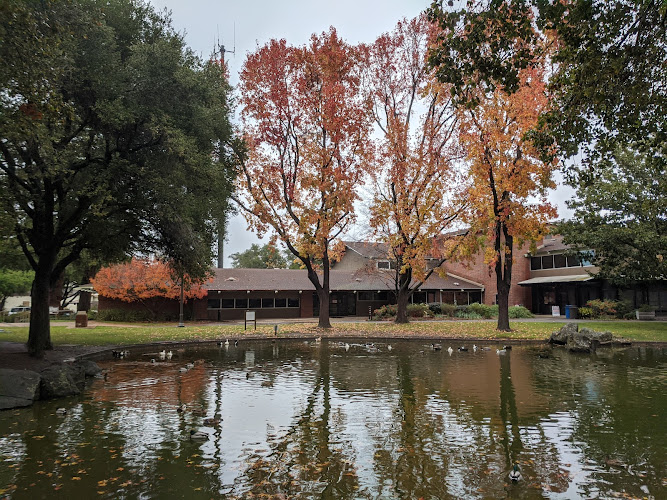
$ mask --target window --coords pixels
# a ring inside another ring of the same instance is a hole
[[[542,268],[545,269],[552,269],[554,266],[553,256],[551,255],[547,255],[549,256],[543,256],[542,259]]]
[[[299,298],[288,298],[287,301],[287,307],[299,307]]]
[[[554,260],[554,267],[557,268],[562,268],[567,267],[566,263],[566,259],[565,255],[561,254],[559,254],[553,256]]]
[[[255,309],[260,308],[261,308],[261,299],[259,298],[250,298],[248,302],[249,302],[249,308]]]
[[[273,308],[274,306],[274,298],[263,298],[262,300],[261,298],[262,308]]]
[[[388,300],[388,292],[386,291],[379,291],[381,292],[376,292],[374,295],[374,299],[377,300],[382,300],[380,301]]]
[[[283,298],[276,298],[275,301],[275,307],[278,308],[282,308],[287,307],[287,299]]]
[[[230,308],[234,308],[234,299],[228,298],[230,299],[222,299],[222,307],[223,309]]]
[[[540,270],[542,267],[542,262],[541,257],[531,257],[531,270]]]
[[[373,292],[363,291],[362,291],[358,293],[358,300],[363,301],[369,301],[373,300]]]
[[[426,301],[426,293],[424,292],[414,292],[412,297],[413,297],[412,303],[425,303]]]
[[[482,295],[481,291],[473,291],[469,292],[469,299],[471,303],[481,303],[482,301]]]
[[[220,307],[220,299],[210,299],[209,297],[207,304],[207,308],[210,309],[219,309]]]
[[[574,255],[572,256],[567,256],[567,261],[568,267],[580,267],[581,263],[578,255]]]
[[[245,309],[248,308],[248,300],[247,298],[243,298],[241,299],[237,298],[236,300],[235,298],[235,308],[241,308]]]
[[[456,304],[461,305],[465,305],[469,304],[469,299],[468,292],[460,291],[456,291],[455,294],[456,300]]]
[[[388,261],[378,261],[377,264],[377,268],[380,269],[390,269],[390,262]]]

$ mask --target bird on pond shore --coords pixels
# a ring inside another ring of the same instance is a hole
[[[458,349],[458,351],[463,352],[467,352],[468,350],[468,348],[464,346],[460,346]]]
[[[447,350],[449,355],[451,356],[453,352],[453,349],[450,345]]]
[[[206,433],[201,431],[191,430],[190,433],[190,439],[193,440],[203,441],[209,439],[209,435]]]
[[[159,359],[161,360],[165,360],[166,358],[166,350],[163,350],[159,352]]]
[[[56,415],[63,416],[67,414],[67,409],[61,407],[56,410]]]
[[[173,355],[173,352],[172,351],[168,351],[166,354],[166,358],[169,360],[172,359]]]
[[[442,349],[442,345],[440,344],[436,344],[432,343],[431,346],[434,351],[440,351]]]
[[[512,469],[509,474],[509,478],[512,482],[516,482],[521,481],[522,477],[518,464],[515,463]]]

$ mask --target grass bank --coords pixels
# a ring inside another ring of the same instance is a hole
[[[545,339],[565,323],[511,321],[512,332],[500,332],[495,329],[495,321],[445,321],[441,322],[413,322],[406,325],[398,325],[386,322],[336,323],[331,330],[322,331],[313,323],[279,324],[279,336],[318,336],[401,337],[481,338],[491,340]],[[211,341],[224,338],[240,337],[250,334],[273,336],[273,325],[258,325],[256,332],[250,328],[245,333],[242,325],[212,325],[192,324],[180,329],[173,324],[167,325],[134,324],[130,325],[97,326],[83,329],[76,329],[55,323],[51,328],[52,342],[57,345],[71,344],[80,345],[113,345],[179,341]],[[635,341],[648,341],[667,342],[667,322],[601,321],[581,323],[581,325],[600,331],[609,330],[616,336]],[[0,335],[0,341],[26,342],[28,337],[28,326],[8,326]]]

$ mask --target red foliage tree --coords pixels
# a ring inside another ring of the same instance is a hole
[[[518,91],[508,95],[501,87],[492,92],[484,92],[478,89],[475,97],[480,104],[476,105],[459,108],[460,140],[466,152],[470,185],[467,190],[468,206],[463,218],[470,226],[469,236],[465,239],[469,253],[484,248],[486,262],[496,275],[499,309],[498,330],[509,331],[508,302],[511,283],[514,246],[520,247],[525,242],[535,243],[547,230],[547,222],[557,216],[555,208],[546,200],[547,190],[556,186],[551,177],[558,166],[558,161],[545,162],[528,134],[537,127],[539,114],[547,110],[549,103],[545,90],[544,74],[539,67],[521,71]],[[479,240],[480,233],[486,237]]]
[[[414,19],[401,21],[393,31],[379,37],[368,49],[368,90],[373,102],[373,116],[380,133],[377,150],[378,165],[371,173],[374,184],[370,223],[378,237],[389,245],[390,259],[396,260],[396,270],[392,274],[397,293],[397,323],[407,322],[407,305],[411,295],[449,256],[442,234],[449,229],[458,212],[452,194],[458,184],[452,162],[460,155],[456,138],[456,114],[451,102],[450,88],[439,83],[425,61],[428,48],[438,29],[423,16]],[[427,257],[436,258],[435,266],[427,267]]]
[[[356,189],[364,171],[369,125],[368,107],[361,93],[360,68],[356,50],[341,40],[333,28],[319,36],[313,35],[309,45],[304,47],[289,47],[284,40],[273,40],[247,57],[241,76],[240,88],[246,150],[237,150],[240,169],[238,180],[239,195],[235,199],[242,208],[250,227],[261,234],[270,229],[303,264],[319,298],[319,327],[329,327],[329,276],[330,264],[340,250],[335,241],[355,218],[354,203],[358,198]]]
[[[133,258],[130,262],[122,263],[102,268],[91,281],[98,294],[102,296],[127,302],[140,302],[150,310],[146,303],[150,299],[160,297],[170,299],[179,299],[181,291],[181,279],[171,266],[161,261]],[[184,299],[203,298],[207,296],[207,290],[202,287],[205,280],[193,280],[187,275],[182,275]]]

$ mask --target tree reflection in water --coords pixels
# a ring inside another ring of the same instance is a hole
[[[14,498],[46,497],[56,491],[65,496],[172,498],[250,497],[319,498],[564,498],[617,496],[667,498],[666,471],[667,356],[663,348],[642,348],[600,352],[593,356],[575,356],[556,349],[548,360],[539,358],[534,348],[520,347],[500,357],[493,351],[446,354],[415,342],[395,343],[391,352],[354,343],[349,352],[336,342],[251,343],[226,349],[188,349],[156,367],[140,358],[105,363],[110,369],[108,380],[97,380],[84,396],[64,401],[39,403],[31,408],[0,413],[1,491]],[[513,462],[520,463],[524,480],[510,485],[507,475]],[[187,440],[189,429],[204,429],[212,438],[204,443]],[[202,414],[223,416],[220,426],[205,427]],[[186,361],[203,360],[185,374],[177,371]],[[56,407],[65,403],[69,411],[65,417],[55,416]],[[187,411],[176,411],[184,403]]]

